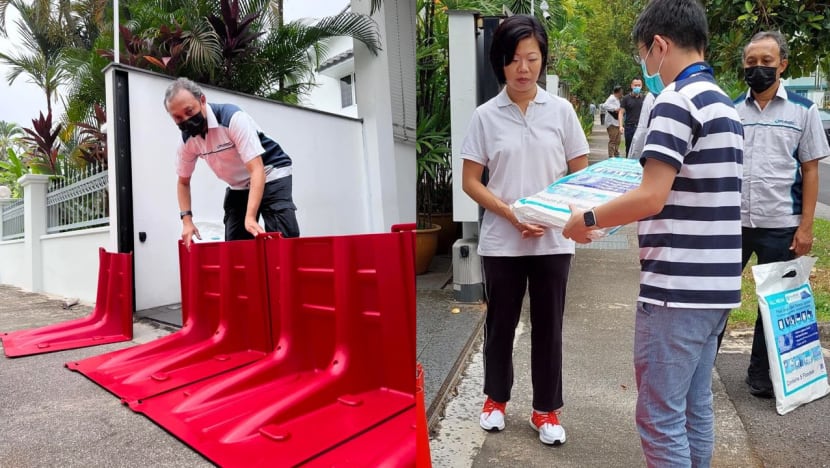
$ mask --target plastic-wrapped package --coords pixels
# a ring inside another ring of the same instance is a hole
[[[518,200],[511,206],[520,222],[533,223],[554,228],[562,228],[571,216],[570,205],[586,210],[607,202],[639,186],[642,179],[642,168],[638,160],[616,158],[612,158],[591,165],[580,171],[566,176],[554,182],[543,190],[528,197]],[[621,227],[617,226],[591,232],[598,237],[611,234]]]

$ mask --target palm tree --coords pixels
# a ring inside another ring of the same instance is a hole
[[[30,6],[22,0],[12,0],[6,5],[11,5],[19,11],[21,18],[16,22],[25,52],[20,54],[0,54],[0,60],[10,66],[12,70],[5,76],[10,85],[22,74],[28,75],[29,81],[40,87],[45,93],[48,114],[51,114],[52,103],[57,97],[58,88],[62,85],[68,83],[70,78],[63,65],[65,48],[68,46],[67,35],[63,26],[52,14],[49,0],[36,0]]]
[[[374,54],[381,48],[377,25],[371,17],[353,13],[346,13],[324,18],[312,26],[298,21],[282,24],[282,2],[278,0],[221,0],[217,3],[205,0],[168,0],[164,2],[149,0],[129,0],[125,5],[128,11],[125,15],[128,39],[125,43],[135,45],[127,50],[127,60],[136,59],[136,66],[145,66],[173,75],[186,76],[200,82],[296,104],[300,95],[309,91],[313,85],[313,72],[325,57],[327,40],[339,36],[349,37],[364,43]]]
[[[291,22],[273,31],[264,39],[261,50],[251,62],[270,65],[260,67],[262,81],[258,92],[265,97],[285,102],[298,103],[300,95],[308,93],[314,85],[314,71],[326,57],[328,39],[340,36],[350,37],[363,43],[375,55],[381,47],[376,24],[369,16],[347,12],[321,19],[317,23],[310,25],[297,21]]]
[[[9,149],[15,150],[18,146],[18,140],[23,134],[22,130],[17,124],[0,120],[0,160],[5,160],[7,157]]]

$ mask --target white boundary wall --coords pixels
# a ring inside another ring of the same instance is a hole
[[[109,226],[65,233],[41,236],[40,241],[42,256],[42,288],[41,292],[56,296],[77,298],[86,303],[90,304],[96,301],[99,262],[98,249],[109,245]],[[21,267],[27,258],[24,239],[0,242],[0,284],[6,284],[30,290],[25,269]]]
[[[24,241],[22,238],[10,241],[0,241],[0,284],[6,284],[19,287],[23,287],[24,283],[24,273],[21,267],[24,260]]]
[[[388,189],[390,184],[369,180],[373,161],[364,148],[364,131],[361,121],[205,87],[208,102],[236,104],[251,115],[268,135],[280,144],[293,160],[293,182],[298,221],[303,236],[352,234],[385,231],[390,227],[375,226],[383,218],[371,212],[376,203],[383,204],[385,213],[397,213],[395,222],[414,221],[414,190],[410,197],[408,186],[414,184],[414,154],[412,167],[401,165],[395,173],[396,184],[404,194],[389,199],[371,193],[372,187],[381,184]],[[177,302],[180,298],[177,244],[181,231],[176,194],[175,151],[181,141],[181,134],[163,107],[164,90],[173,81],[167,77],[128,68],[129,81],[135,258],[136,309],[141,310]],[[222,202],[226,185],[218,180],[203,161],[199,161],[191,182],[194,221],[221,223],[223,216]],[[111,194],[118,193],[113,177],[116,158],[110,153]],[[113,228],[110,245],[117,245],[117,234]],[[123,68],[110,68],[107,72],[110,82],[114,70]],[[111,197],[111,213],[115,211],[115,197]],[[384,154],[380,158],[396,159],[394,155]],[[146,241],[140,242],[139,235],[146,232]],[[107,115],[114,116],[114,110],[110,107]]]
[[[91,303],[96,300],[99,268],[99,248],[108,246],[110,227],[102,227],[66,233],[49,235],[41,237],[41,244],[43,255],[43,289],[50,294],[67,297],[79,298],[82,302]]]

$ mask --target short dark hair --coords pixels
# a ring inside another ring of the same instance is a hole
[[[489,57],[491,65],[500,84],[504,84],[506,80],[503,68],[513,61],[517,46],[520,41],[532,36],[538,41],[542,57],[542,65],[540,73],[546,70],[548,50],[548,37],[545,30],[537,19],[531,16],[523,15],[515,15],[505,19],[496,29],[493,36]]]
[[[788,60],[788,46],[785,36],[779,31],[763,31],[755,34],[743,49],[742,58],[746,59],[746,52],[750,44],[766,39],[772,39],[777,43],[779,50],[779,56],[780,60]]]
[[[613,89],[613,94],[620,93],[622,93],[622,86],[618,85],[615,85]]]
[[[632,31],[632,35],[635,43],[643,43],[648,49],[652,46],[654,35],[660,35],[669,38],[679,47],[685,49],[692,49],[702,53],[708,45],[708,25],[705,9],[699,0],[651,0],[640,14],[636,21]]]

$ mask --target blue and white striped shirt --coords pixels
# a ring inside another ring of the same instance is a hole
[[[743,127],[731,100],[716,84],[709,68],[702,64],[694,64],[687,69],[657,97],[651,116],[641,163],[651,158],[672,165],[678,172],[663,210],[657,215],[641,220],[638,227],[641,265],[640,294],[638,300],[670,307],[706,309],[738,307],[741,300],[741,187],[743,148]]]

